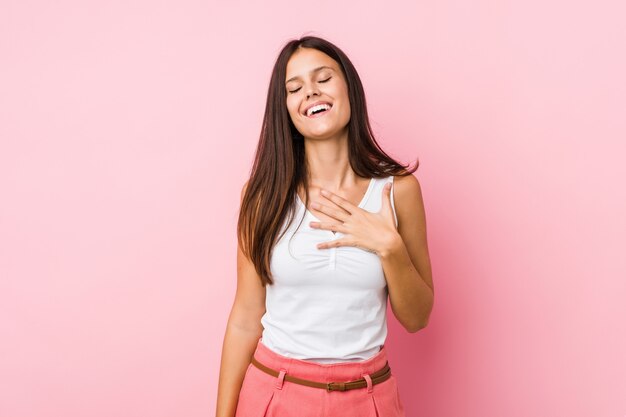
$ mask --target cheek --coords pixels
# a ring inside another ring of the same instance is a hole
[[[340,112],[341,117],[348,117],[351,113],[351,109],[348,97],[346,96],[347,97],[342,97],[342,100]]]
[[[344,103],[343,108],[346,113],[350,114],[351,110],[350,103],[348,97],[346,97]]]
[[[333,83],[328,87],[331,87],[333,91],[334,94],[338,96],[347,96],[347,92],[348,88],[346,81],[340,78],[335,78]]]
[[[342,105],[342,111],[344,110],[348,112],[350,112],[350,106],[348,93],[347,88],[346,86],[337,86],[337,87],[333,92],[334,97],[341,99]]]
[[[288,112],[292,118],[296,116],[297,116],[298,109],[297,108],[297,104],[292,100],[289,99],[289,97],[286,101],[286,104]]]

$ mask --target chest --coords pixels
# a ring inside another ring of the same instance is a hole
[[[335,234],[328,230],[316,229],[309,226],[309,221],[316,221],[310,212],[304,210],[304,206],[299,206],[292,224],[274,247],[270,260],[270,267],[275,282],[280,285],[315,286],[327,286],[331,288],[341,287],[380,290],[386,286],[386,282],[380,259],[377,254],[358,248],[350,246],[342,246],[334,248],[318,249],[317,244],[343,238],[343,234],[339,232]]]

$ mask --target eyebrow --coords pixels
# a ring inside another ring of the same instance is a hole
[[[324,65],[315,68],[309,72],[311,74],[315,72],[319,71],[323,69],[329,69],[334,71],[335,70],[331,67]],[[285,83],[286,84],[300,77],[298,75],[287,80]]]

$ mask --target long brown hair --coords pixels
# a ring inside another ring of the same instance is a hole
[[[295,127],[287,110],[285,80],[287,63],[294,52],[299,48],[314,48],[324,53],[336,61],[344,74],[347,84],[351,114],[348,126],[348,154],[351,167],[358,176],[366,178],[411,175],[419,167],[419,159],[412,170],[394,160],[382,150],[375,139],[369,122],[364,91],[360,78],[355,68],[344,52],[332,43],[316,36],[307,36],[288,41],[279,54],[272,71],[261,130],[254,161],[247,187],[242,199],[237,226],[238,243],[242,251],[253,263],[263,285],[273,284],[270,261],[273,246],[282,236],[277,236],[287,216],[291,216],[285,230],[293,222],[298,188],[302,186],[306,194],[304,205],[308,205],[308,176],[303,136]]]

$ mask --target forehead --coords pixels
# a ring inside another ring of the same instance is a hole
[[[312,71],[321,67],[329,67],[333,70],[338,71],[338,67],[335,61],[331,57],[320,51],[312,48],[301,48],[292,55],[289,60],[286,67],[286,82],[292,81],[298,78],[304,78],[310,75]]]

